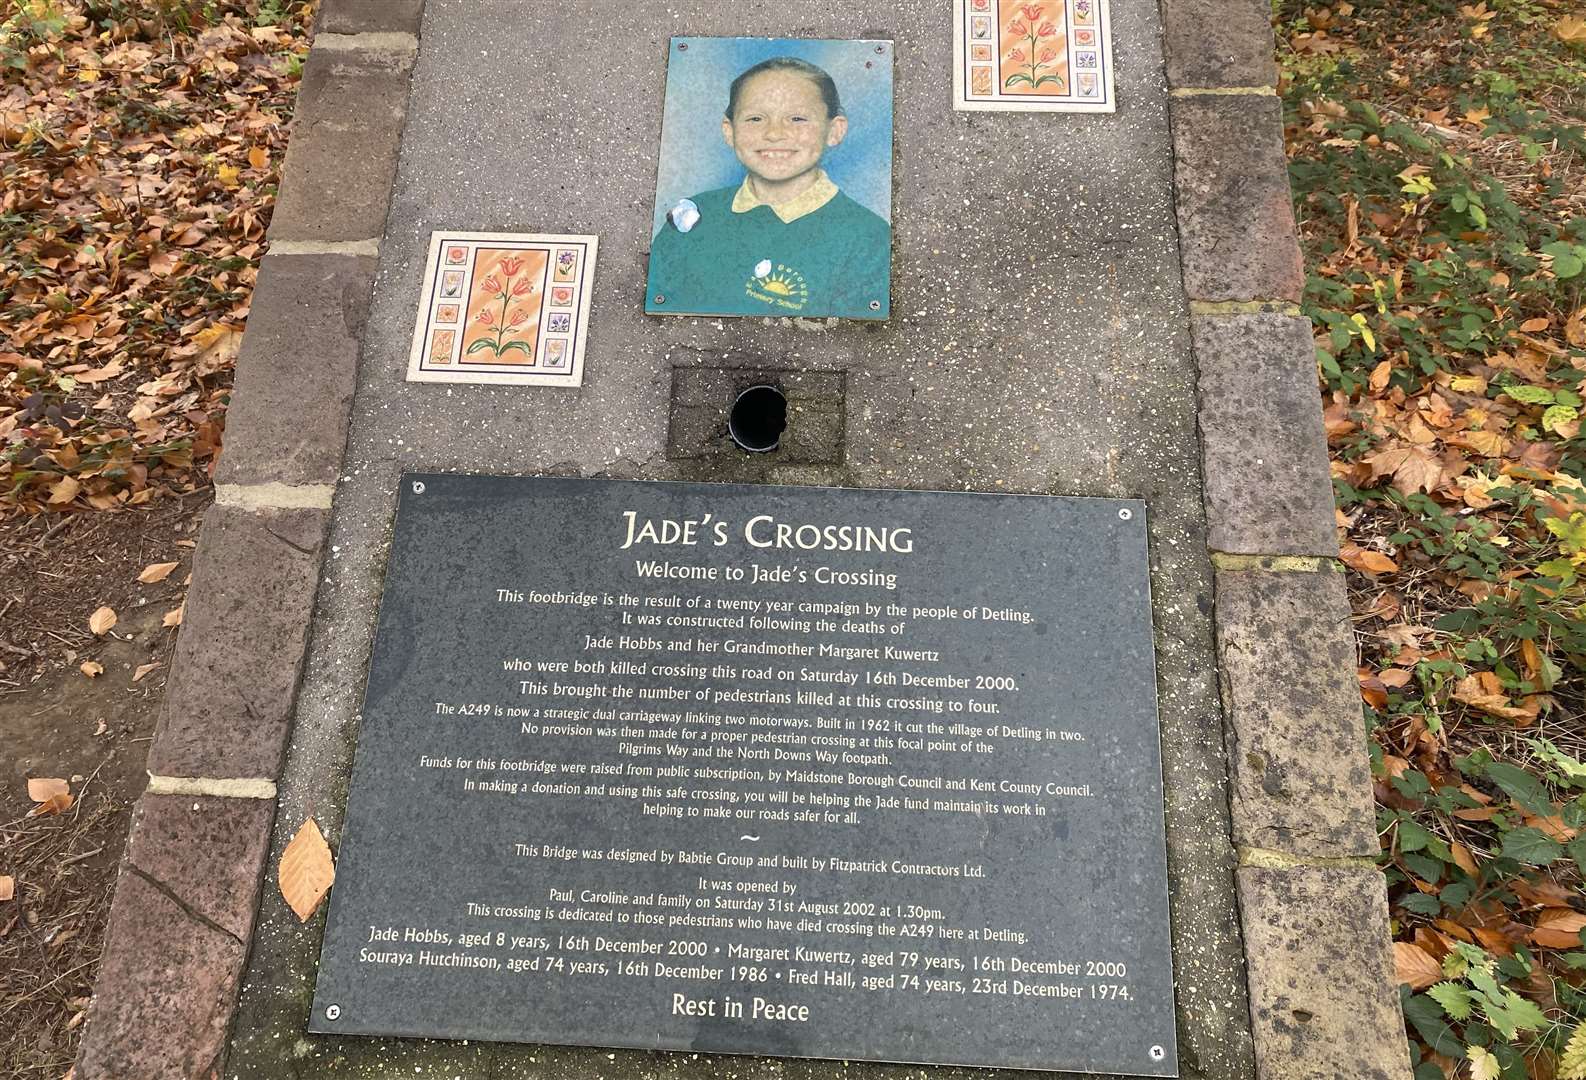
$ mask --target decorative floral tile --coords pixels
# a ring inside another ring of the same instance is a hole
[[[1116,109],[1108,0],[954,0],[954,107],[960,110],[1082,111],[1111,112]]]
[[[595,236],[433,232],[407,376],[409,381],[492,383],[581,386],[597,240]]]

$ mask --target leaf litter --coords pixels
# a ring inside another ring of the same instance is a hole
[[[1290,171],[1309,274],[1303,307],[1315,330],[1318,372],[1358,645],[1360,687],[1372,761],[1397,970],[1416,1080],[1586,1080],[1586,893],[1586,441],[1580,436],[1586,389],[1586,47],[1577,3],[1558,0],[1492,0],[1461,6],[1390,0],[1311,6],[1284,1],[1275,8]]]
[[[74,693],[52,673],[67,672],[98,709],[113,685],[122,706],[85,720],[71,745],[78,754],[113,748],[110,787],[72,784],[53,806],[29,800],[0,820],[0,877],[13,894],[0,911],[0,1075],[55,1080],[69,1071],[86,1011],[142,751],[163,686],[163,671],[180,618],[183,585],[174,566],[163,580],[134,583],[140,568],[167,562],[191,541],[221,446],[234,364],[273,202],[314,5],[294,0],[21,0],[0,6],[0,449],[0,695],[0,722],[43,745],[26,716],[44,717]],[[88,626],[96,607],[116,614],[116,625]],[[127,678],[101,680],[112,654]]]

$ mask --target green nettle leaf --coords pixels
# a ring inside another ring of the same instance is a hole
[[[1446,1015],[1452,1019],[1462,1021],[1468,1018],[1472,1011],[1472,996],[1468,990],[1451,981],[1445,981],[1429,988],[1426,993],[1440,1005]]]
[[[1414,892],[1397,902],[1401,907],[1415,914],[1431,917],[1440,914],[1443,907],[1443,903],[1439,896]]]
[[[1557,1080],[1586,1080],[1586,1021],[1577,1025],[1559,1057],[1556,1074]]]
[[[1406,988],[1401,991],[1401,1004],[1405,1018],[1434,1052],[1453,1058],[1462,1053],[1462,1046],[1445,1020],[1440,1006],[1424,994],[1410,994]]]
[[[1586,874],[1586,832],[1583,832],[1567,844],[1567,851],[1570,857],[1576,864],[1579,871]]]
[[[1470,1080],[1498,1080],[1500,1073],[1500,1065],[1495,1055],[1490,1051],[1483,1047],[1471,1045],[1467,1047],[1467,1056],[1471,1064],[1470,1073]]]
[[[1405,856],[1405,863],[1415,875],[1430,884],[1435,884],[1441,879],[1443,872],[1443,865],[1435,859],[1419,854],[1410,854]]]
[[[1553,391],[1541,387],[1526,385],[1517,385],[1504,388],[1504,393],[1518,401],[1528,404],[1546,404],[1550,405],[1556,400]]]
[[[1534,815],[1547,816],[1554,812],[1546,789],[1538,779],[1530,773],[1516,766],[1500,762],[1492,762],[1486,768],[1486,775],[1517,803]]]
[[[1398,837],[1400,852],[1413,852],[1425,849],[1432,838],[1432,834],[1408,817],[1400,818]]]
[[[1535,828],[1527,826],[1511,830],[1503,838],[1502,855],[1526,864],[1540,867],[1549,865],[1563,855],[1564,849],[1562,845]]]

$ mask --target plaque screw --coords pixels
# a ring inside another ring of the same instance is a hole
[[[880,309],[881,305],[880,300],[873,300],[869,302],[869,308],[874,311]]]
[[[1127,521],[1131,520],[1133,516],[1132,510],[1126,507],[1118,509],[1118,516],[1120,520]]]
[[[335,1021],[341,1016],[341,1007],[337,1004],[331,1004],[326,1007],[325,1012],[326,1020]]]
[[[421,495],[425,492],[426,488],[424,483],[420,481],[414,481],[412,485],[412,490],[415,495]]]
[[[881,45],[878,45],[874,47],[876,54],[882,54],[885,50],[885,46]]]
[[[656,294],[654,298],[654,303],[659,304],[664,304],[665,300],[665,296],[662,294]]]
[[[1166,1055],[1165,1049],[1159,1045],[1155,1045],[1150,1048],[1149,1055],[1153,1062],[1159,1062],[1165,1059]]]
[[[685,42],[683,43],[679,43],[678,47],[679,51],[687,51],[689,45]]]

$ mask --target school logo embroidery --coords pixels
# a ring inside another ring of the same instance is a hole
[[[807,305],[809,297],[808,285],[800,271],[781,263],[770,265],[769,260],[762,260],[746,283],[746,295],[761,302],[790,311],[800,311]]]

